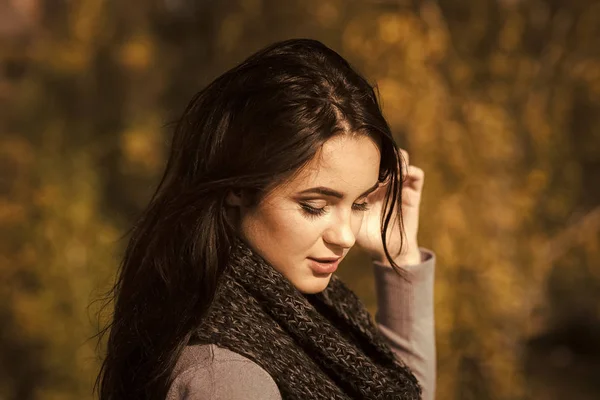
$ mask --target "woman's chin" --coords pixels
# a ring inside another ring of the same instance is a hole
[[[332,275],[331,273],[327,274],[315,274],[311,277],[303,279],[302,281],[296,285],[297,289],[302,293],[307,294],[315,294],[320,292],[326,289],[328,285]]]

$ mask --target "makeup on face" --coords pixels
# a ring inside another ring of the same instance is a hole
[[[379,187],[380,154],[377,145],[369,137],[357,137],[342,136],[329,140],[323,145],[320,156],[314,158],[307,167],[284,185],[274,189],[256,208],[244,211],[241,217],[241,228],[246,239],[271,265],[280,272],[303,293],[318,293],[326,288],[332,275],[337,269],[344,256],[354,244],[360,227],[364,211],[368,210],[367,197]]]

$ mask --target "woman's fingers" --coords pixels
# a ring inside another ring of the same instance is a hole
[[[407,151],[403,149],[399,149],[401,154],[401,158],[400,163],[401,161],[401,167],[402,175],[405,176],[408,174],[407,168],[410,164],[409,155]]]
[[[405,149],[400,149],[401,155],[401,162],[403,178],[402,189],[402,204],[406,206],[419,206],[421,194],[424,182],[424,172],[421,168],[408,164],[411,161],[408,153]],[[387,188],[388,183],[381,186],[368,197],[371,203],[377,203],[382,201]]]
[[[421,168],[411,165],[408,168],[407,177],[404,184],[418,192],[421,192],[423,187],[424,181],[424,172]]]
[[[407,151],[403,149],[399,149],[401,154],[401,165],[402,169],[403,181],[404,185],[409,187],[418,192],[422,190],[424,179],[424,171],[421,169],[413,165],[410,165],[410,157]]]

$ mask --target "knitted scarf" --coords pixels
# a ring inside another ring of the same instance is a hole
[[[303,294],[294,287],[292,283],[240,239],[236,239],[232,247],[228,264],[220,278],[212,305],[192,339],[195,343],[215,344],[247,357],[267,371],[277,384],[283,399],[421,399],[421,389],[416,379],[407,366],[396,358],[375,325],[362,302],[336,275],[332,275],[327,288],[318,294]]]

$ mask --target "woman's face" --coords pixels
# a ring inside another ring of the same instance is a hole
[[[328,140],[310,163],[293,178],[271,191],[256,208],[240,207],[240,227],[242,236],[260,255],[279,271],[300,291],[308,294],[317,293],[327,288],[332,273],[317,273],[311,267],[311,258],[319,259],[344,257],[353,245],[362,221],[367,196],[378,184],[380,153],[375,141],[365,136],[340,135]]]

